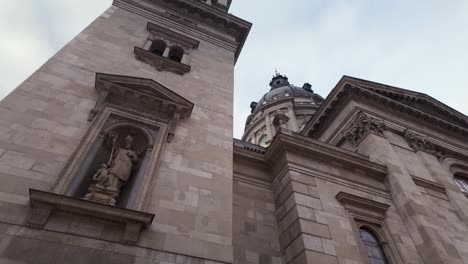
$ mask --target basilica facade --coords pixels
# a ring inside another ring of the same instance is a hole
[[[253,24],[228,13],[232,0],[114,0],[112,6],[26,80],[0,103],[0,264],[66,264],[91,263],[127,264],[414,264],[468,263],[468,117],[425,94],[347,76],[342,77],[326,97],[316,94],[308,82],[301,87],[292,85],[285,74],[276,73],[258,101],[253,101],[242,139],[233,139],[233,93],[234,67]]]

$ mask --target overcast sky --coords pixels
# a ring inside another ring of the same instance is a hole
[[[245,120],[250,111],[249,102],[259,100],[263,94],[269,90],[268,84],[275,70],[287,75],[292,83],[301,86],[305,82],[311,82],[314,91],[325,97],[344,74],[426,93],[468,115],[468,0],[462,0],[309,0],[234,0],[230,12],[253,23],[253,27],[236,67],[234,116],[235,120],[234,137],[241,137]],[[0,0],[0,99],[6,95],[107,8],[112,0]]]

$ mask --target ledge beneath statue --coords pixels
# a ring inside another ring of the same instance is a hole
[[[30,204],[32,209],[27,221],[26,225],[32,228],[41,229],[45,226],[53,211],[62,211],[79,214],[122,223],[124,226],[123,236],[121,242],[127,244],[135,244],[138,240],[142,231],[151,225],[155,215],[148,213],[126,209],[98,203],[76,198],[53,193],[30,189]]]

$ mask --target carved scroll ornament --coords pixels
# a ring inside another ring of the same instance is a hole
[[[383,133],[386,128],[384,121],[368,116],[364,112],[360,111],[357,116],[354,122],[346,129],[342,133],[344,138],[345,138],[355,146],[356,146],[370,133],[372,133],[383,136]]]
[[[442,152],[437,149],[436,145],[432,143],[428,137],[422,135],[407,129],[404,132],[404,137],[412,149],[418,151],[422,151],[434,155],[440,160],[444,155]]]

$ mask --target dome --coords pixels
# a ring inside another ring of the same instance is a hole
[[[283,75],[276,74],[271,81],[270,84],[271,89],[256,103],[252,102],[251,106],[252,114],[265,107],[272,103],[286,99],[292,99],[298,97],[311,98],[314,103],[321,103],[324,99],[319,95],[314,93],[309,83],[305,83],[302,88],[290,84],[287,77]]]
[[[257,102],[251,102],[251,112],[246,121],[245,131],[242,138],[246,141],[263,146],[268,146],[275,134],[280,128],[287,129],[297,132],[301,130],[318,108],[324,99],[319,95],[313,92],[312,87],[309,83],[305,83],[302,87],[295,86],[290,84],[287,77],[277,73],[272,79],[269,84],[271,89]]]

